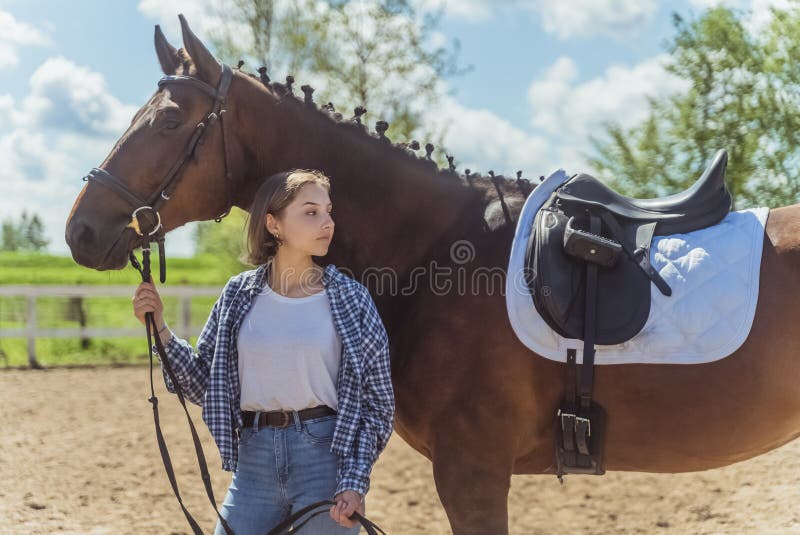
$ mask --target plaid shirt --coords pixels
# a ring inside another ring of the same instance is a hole
[[[323,282],[331,307],[333,322],[343,343],[342,355],[337,381],[338,414],[331,448],[339,457],[335,495],[350,488],[364,497],[369,488],[369,477],[374,463],[386,445],[393,430],[394,404],[387,334],[368,290],[360,283],[340,272],[332,263],[324,268]],[[220,451],[223,471],[235,471],[237,463],[238,430],[243,426],[240,409],[240,384],[238,372],[237,336],[240,326],[256,295],[265,284],[270,261],[256,268],[233,276],[224,287],[198,339],[196,353],[188,342],[173,335],[165,346],[167,356],[185,397],[193,403],[203,407],[202,416]],[[162,363],[162,370],[167,390],[175,394],[175,389]]]

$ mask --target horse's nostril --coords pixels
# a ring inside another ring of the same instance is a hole
[[[87,223],[81,220],[72,220],[68,227],[66,236],[68,244],[72,247],[90,247],[95,239],[95,232]]]

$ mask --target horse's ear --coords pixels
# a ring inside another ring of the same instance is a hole
[[[221,76],[221,65],[208,50],[205,46],[195,35],[189,27],[182,13],[179,17],[182,29],[184,47],[192,59],[197,73],[197,77],[209,84],[213,86],[217,85]]]
[[[155,33],[154,38],[156,51],[162,70],[165,75],[174,75],[181,64],[177,50],[168,42],[159,25],[155,25]]]

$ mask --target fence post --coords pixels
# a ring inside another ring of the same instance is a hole
[[[180,297],[181,303],[181,307],[180,336],[188,341],[191,334],[191,308],[190,303],[192,297],[185,295]]]
[[[37,325],[36,302],[36,295],[28,295],[27,300],[27,345],[29,365],[31,369],[41,369],[42,367],[36,359],[35,352],[35,346]]]

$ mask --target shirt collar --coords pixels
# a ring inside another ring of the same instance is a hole
[[[265,263],[260,265],[248,275],[248,279],[244,288],[254,293],[260,291],[264,286],[267,279],[268,270],[272,264],[272,258]],[[327,290],[330,285],[336,286],[344,275],[338,270],[334,264],[327,264],[324,268],[322,279],[323,284]]]

